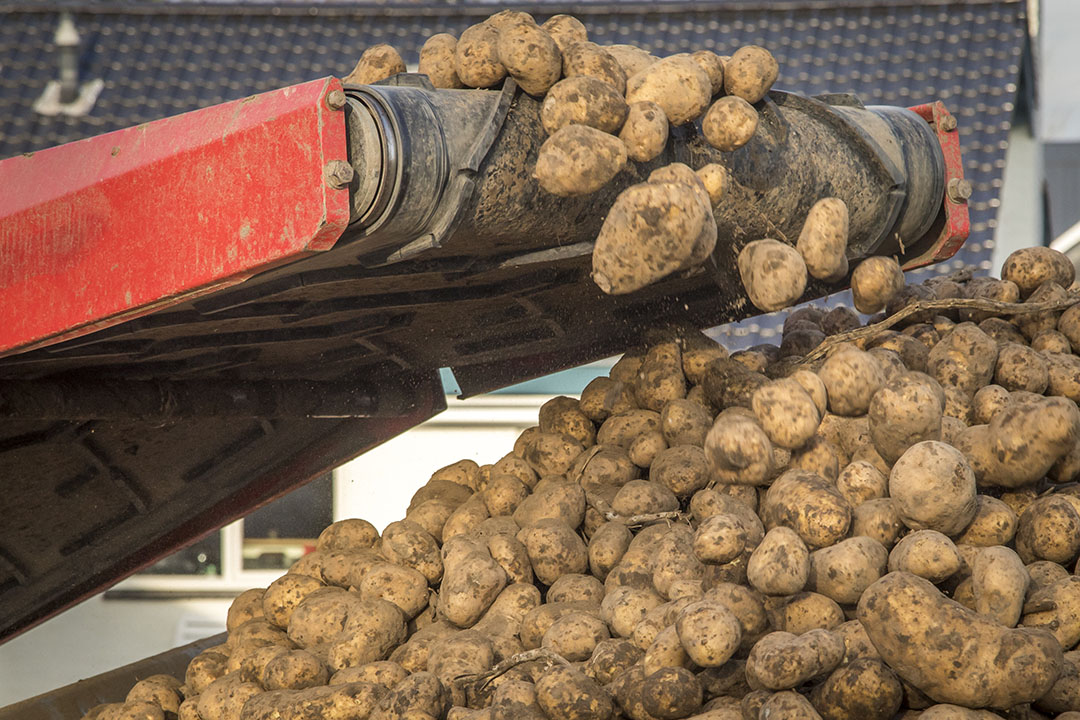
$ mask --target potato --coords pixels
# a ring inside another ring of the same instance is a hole
[[[363,599],[359,605],[350,612],[339,637],[329,648],[328,664],[331,669],[337,670],[385,659],[391,650],[406,639],[405,617],[397,606],[384,599]]]
[[[634,387],[635,397],[640,406],[657,412],[661,411],[668,401],[685,397],[686,391],[686,381],[682,369],[681,352],[676,342],[669,342],[653,347],[647,354],[639,369]]]
[[[806,286],[806,268],[801,256],[794,248],[776,240],[764,239],[749,243],[739,252],[738,265],[741,280],[752,303],[760,310],[769,312],[789,306],[800,298]]]
[[[1080,553],[1080,516],[1074,503],[1061,496],[1050,495],[1033,500],[1019,516],[1015,538],[1016,550],[1025,563],[1041,560],[1049,560],[1065,566],[1074,561]]]
[[[779,66],[772,54],[764,48],[754,45],[750,45],[739,48],[725,63],[725,74],[724,81],[726,93],[740,98],[752,104],[761,100],[769,90],[779,75]]]
[[[851,507],[856,508],[863,503],[873,499],[886,497],[888,490],[888,481],[886,476],[870,463],[863,461],[854,461],[846,466],[840,472],[836,481],[836,487],[838,491],[848,502]]]
[[[880,366],[874,358],[867,353],[850,346],[843,346],[829,356],[818,371],[818,375],[826,387],[830,412],[844,416],[857,416],[867,412],[873,396],[884,383],[884,377]]]
[[[627,670],[642,658],[643,651],[628,641],[621,639],[607,639],[599,642],[583,669],[587,675],[601,685],[607,685],[619,675]]]
[[[976,556],[972,569],[972,586],[976,611],[1006,627],[1015,627],[1021,616],[1030,579],[1024,564],[1015,552],[1005,547],[995,546],[982,549]]]
[[[896,674],[938,702],[949,702],[971,707],[1008,707],[1035,700],[1047,692],[1056,680],[1063,663],[1061,648],[1048,632],[1032,628],[1008,629],[985,619],[943,596],[930,582],[908,573],[894,571],[869,587],[858,603],[858,617],[883,659]]]
[[[500,62],[498,48],[500,31],[492,24],[484,22],[469,27],[460,35],[455,50],[455,70],[462,83],[467,87],[480,88],[490,87],[502,81],[507,75],[506,67]]]
[[[592,42],[584,41],[572,44],[564,50],[563,57],[562,74],[567,78],[582,76],[589,76],[608,84],[616,90],[621,97],[626,93],[626,75],[622,67],[606,49]]]
[[[1035,482],[1046,474],[1059,459],[1071,451],[1080,437],[1080,412],[1073,401],[1065,398],[1035,398],[1030,402],[1013,402],[993,418],[986,431],[986,439],[994,460],[986,470],[985,482],[1010,487],[1015,487]]]
[[[592,278],[601,289],[607,294],[625,294],[641,288],[682,268],[693,253],[701,235],[716,227],[709,207],[700,201],[693,187],[679,183],[659,183],[647,182],[630,186],[617,197],[603,223],[593,251]]]
[[[729,95],[718,99],[709,107],[702,121],[702,129],[705,139],[712,147],[725,152],[732,152],[746,145],[756,133],[759,121],[758,110],[741,98]]]
[[[249,620],[265,617],[262,604],[265,589],[255,588],[244,591],[235,597],[228,610],[226,624],[227,630],[231,631]]]
[[[290,573],[281,577],[270,585],[263,595],[263,616],[271,623],[280,628],[287,628],[292,612],[305,596],[324,586],[323,582],[312,577]]]
[[[381,548],[387,558],[401,565],[417,570],[432,584],[437,583],[442,576],[443,568],[438,544],[433,537],[419,526],[407,521],[399,521],[390,524],[384,529]]]
[[[996,342],[971,323],[961,323],[939,341],[931,351],[928,357],[927,372],[934,377],[948,390],[949,386],[956,387],[970,397],[980,388],[990,383],[996,365],[998,350]]]
[[[1073,649],[1080,640],[1080,578],[1074,575],[1062,578],[1031,593],[1025,606],[1021,623],[1024,627],[1043,628],[1051,633],[1061,648],[1065,650]]]
[[[418,716],[411,713],[419,712],[434,718],[440,718],[444,716],[450,703],[450,694],[436,675],[426,671],[419,671],[411,674],[408,678],[397,685],[391,694],[382,704],[387,709],[389,717],[398,720],[424,720],[423,715]]]
[[[241,682],[236,675],[228,675],[214,682],[200,693],[197,708],[200,716],[206,720],[239,720],[241,711],[248,699],[262,692],[258,684],[247,682]]]
[[[356,65],[350,73],[341,80],[345,84],[368,85],[376,83],[397,74],[406,72],[406,66],[398,52],[388,44],[377,44],[364,51]]]
[[[1042,330],[1031,339],[1030,347],[1034,350],[1044,353],[1071,353],[1073,349],[1070,338],[1063,333],[1056,330]],[[1059,319],[1059,327],[1066,326],[1074,326],[1078,317],[1080,317],[1079,311],[1075,311],[1076,305],[1064,311]]]
[[[125,703],[150,703],[166,713],[178,713],[183,696],[181,682],[170,675],[156,674],[145,678],[135,683],[125,698]]]
[[[613,707],[609,695],[593,680],[576,668],[567,666],[556,666],[543,674],[536,683],[536,694],[537,702],[548,717],[555,717],[565,720],[607,720],[613,714]]]
[[[527,528],[543,520],[552,519],[564,522],[573,527],[579,526],[584,518],[586,498],[583,488],[577,483],[565,480],[563,475],[552,475],[538,482],[533,493],[518,505],[512,517],[520,528]]]
[[[856,603],[864,590],[884,574],[889,560],[889,553],[881,543],[870,537],[858,536],[843,540],[829,547],[816,550],[809,555],[809,570],[807,587],[842,605],[851,605]]]
[[[913,445],[895,462],[889,477],[889,493],[903,522],[911,529],[933,529],[950,536],[959,535],[974,518],[976,509],[975,476],[964,455],[953,447],[937,441],[925,441]]]
[[[879,498],[865,501],[854,508],[851,531],[852,536],[869,536],[887,548],[892,547],[900,536],[906,529],[890,498]]]
[[[618,136],[625,146],[628,157],[637,162],[647,162],[657,157],[665,148],[669,133],[669,123],[662,107],[651,101],[638,101],[630,104]]]
[[[792,720],[816,720],[821,717],[814,709],[811,703],[802,695],[794,691],[776,692],[763,699],[758,716],[767,718],[778,717],[790,718]]]
[[[505,535],[501,534],[488,537],[487,546],[491,557],[496,561],[506,574],[509,583],[533,583],[533,574],[526,548],[512,535]]]
[[[888,666],[875,658],[858,658],[834,670],[825,681],[814,689],[811,699],[815,709],[827,720],[891,720],[899,710],[903,701],[903,690],[900,682]]]
[[[944,392],[936,380],[922,373],[906,372],[895,377],[884,385],[872,398],[868,412],[870,434],[875,448],[886,461],[894,464],[907,449],[919,442],[940,440],[944,397]]]
[[[439,639],[434,645],[428,660],[427,670],[440,679],[446,689],[450,691],[453,705],[460,706],[466,704],[465,689],[461,683],[455,681],[460,677],[484,672],[494,664],[494,652],[491,640],[482,633],[472,629]]]
[[[746,672],[751,687],[778,690],[794,688],[813,678],[831,672],[842,660],[844,653],[843,639],[829,630],[816,629],[799,636],[781,631],[769,633],[754,646],[747,659]]]
[[[831,197],[819,200],[810,209],[799,236],[796,247],[805,261],[808,273],[813,277],[828,282],[836,282],[847,274],[848,262],[846,254],[849,220],[847,207],[843,200]]]
[[[333,551],[351,551],[368,549],[374,546],[379,540],[379,533],[368,521],[356,518],[351,518],[335,522],[322,531],[316,543],[316,551],[320,552]]]
[[[664,111],[670,123],[677,126],[693,121],[705,111],[711,98],[711,82],[708,76],[695,61],[688,56],[672,56],[652,63],[627,78],[626,98],[629,103],[648,101],[657,103]]]
[[[726,514],[718,514],[710,517],[700,524],[695,532],[693,546],[695,556],[704,563],[713,564],[722,564],[733,561],[741,555],[747,547],[749,536],[743,523],[737,516]]]
[[[854,304],[859,312],[870,314],[881,311],[886,305],[904,286],[904,276],[897,262],[892,258],[881,256],[874,256],[864,260],[857,265],[851,277],[851,286]]]
[[[536,25],[522,22],[506,27],[499,31],[496,45],[498,61],[525,92],[534,96],[541,96],[560,80],[562,73],[562,55],[557,44],[547,32]]]
[[[719,667],[728,661],[742,644],[742,625],[739,618],[725,605],[715,601],[703,600],[688,605],[680,612],[675,624],[676,631],[681,645],[692,662],[701,667]]]
[[[844,612],[834,600],[815,592],[803,591],[790,596],[766,598],[766,610],[771,628],[799,635],[815,629],[831,630],[842,624],[845,619]]]
[[[549,34],[559,47],[560,51],[564,51],[574,44],[580,42],[584,42],[588,40],[587,28],[576,18],[565,14],[556,14],[543,23],[540,27]]]
[[[650,480],[667,488],[678,498],[687,497],[705,486],[709,481],[709,471],[704,451],[696,445],[680,445],[660,451],[650,466]]]
[[[527,548],[536,578],[545,584],[550,585],[562,575],[570,573],[583,573],[588,567],[588,551],[583,541],[565,521],[557,519],[543,519],[519,532],[518,538]]]
[[[1067,256],[1050,248],[1036,246],[1015,251],[1007,257],[1001,269],[1002,280],[1015,283],[1022,297],[1026,298],[1046,282],[1051,281],[1064,288],[1070,287],[1075,279],[1075,268]]]
[[[544,634],[541,646],[550,650],[572,662],[580,662],[590,658],[598,643],[610,637],[607,625],[602,620],[591,614],[578,612],[568,614],[554,621]]]
[[[793,529],[810,549],[830,546],[846,536],[851,522],[851,507],[832,484],[818,476],[799,469],[793,469],[785,472],[772,483],[761,505],[760,513],[766,528],[770,530],[782,525]]]
[[[645,50],[632,45],[621,44],[604,45],[605,50],[617,60],[627,79],[631,77],[660,59]]]
[[[810,571],[809,551],[803,541],[794,530],[783,526],[770,529],[763,539],[751,553],[747,567],[747,579],[754,589],[767,595],[791,595],[803,589],[808,579]]]
[[[814,401],[797,380],[792,378],[775,380],[757,389],[752,396],[752,408],[758,422],[769,437],[773,444],[783,448],[794,449],[802,447],[814,434],[820,423],[820,413]]]
[[[976,392],[972,400],[973,421],[978,424],[986,424],[1009,403],[1010,397],[1009,391],[999,385],[987,385]]]
[[[457,74],[455,61],[457,40],[454,36],[447,33],[437,33],[427,38],[420,51],[419,56],[418,72],[428,76],[434,87],[444,89],[456,89],[464,86]]]
[[[711,85],[711,93],[713,97],[724,90],[724,63],[720,56],[709,50],[700,50],[690,54],[691,59],[693,59],[709,77]]]
[[[768,436],[753,417],[742,411],[730,409],[719,414],[706,437],[704,448],[706,460],[715,477],[725,483],[749,485],[761,485],[767,483],[773,476],[775,470],[773,448]]]
[[[283,653],[270,660],[265,666],[258,682],[268,691],[288,689],[300,689],[317,686],[326,685],[329,678],[327,667],[315,656],[303,650],[296,650]]]
[[[608,83],[588,75],[578,75],[557,81],[547,93],[541,106],[540,115],[542,126],[551,135],[568,126],[577,124],[597,129],[605,133],[617,133],[623,125],[629,112],[628,105],[616,88]],[[607,139],[608,144],[614,146],[613,139]]]
[[[390,691],[391,689],[410,675],[400,664],[390,661],[378,661],[363,665],[344,669],[337,672],[329,679],[329,685],[335,685],[362,682],[378,685]]]
[[[418,570],[390,563],[376,563],[365,573],[358,588],[361,597],[366,600],[382,599],[392,603],[408,618],[416,617],[428,603],[427,579]]]
[[[702,704],[702,687],[695,675],[684,668],[664,667],[646,676],[641,686],[642,704],[650,716],[663,720],[676,720],[690,715]]]
[[[1009,544],[1017,532],[1018,516],[1008,505],[996,498],[981,494],[976,497],[976,513],[970,524],[956,539],[957,543],[985,547]]]
[[[889,554],[888,561],[889,572],[901,571],[913,574],[935,583],[940,583],[960,571],[963,565],[963,561],[957,548],[948,537],[939,532],[931,530],[919,530],[902,537]]]
[[[994,379],[996,383],[1009,391],[1021,390],[1040,394],[1046,389],[1049,379],[1047,362],[1040,353],[1026,346],[1015,343],[1006,343],[1000,347],[996,365]]]
[[[465,552],[452,560],[448,559],[446,574],[440,587],[439,611],[449,621],[459,627],[471,627],[488,609],[507,584],[507,574],[485,549],[478,549]]]

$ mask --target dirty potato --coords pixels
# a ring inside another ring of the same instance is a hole
[[[541,146],[536,164],[535,175],[541,187],[552,194],[564,197],[587,195],[600,189],[622,170],[626,163],[626,149],[619,139],[597,129],[579,124],[573,124],[563,127],[548,138]]]
[[[533,24],[519,23],[503,29],[498,34],[497,49],[498,60],[524,91],[532,96],[541,96],[560,80],[562,72],[562,57],[558,46],[547,32]]]
[[[765,239],[749,243],[740,252],[738,258],[738,269],[744,287],[751,301],[760,311],[771,312],[794,304],[805,290],[807,279],[806,265],[796,249],[777,240]]]
[[[629,103],[644,101],[654,102],[661,107],[672,125],[682,125],[697,119],[707,108],[712,95],[710,78],[694,60],[687,56],[674,56],[654,62],[627,79],[626,98]]]
[[[750,141],[757,129],[759,118],[755,108],[740,97],[729,95],[718,99],[710,106],[702,122],[703,133],[708,143],[716,149],[726,152],[731,152],[740,148]]]
[[[344,84],[370,85],[385,79],[393,75],[406,72],[406,66],[398,52],[388,44],[379,44],[366,49],[353,69],[343,80]]]
[[[454,36],[447,33],[439,33],[429,37],[420,50],[419,57],[418,72],[427,75],[434,87],[442,89],[455,89],[465,87],[456,72],[455,58],[457,45],[457,40]]]
[[[813,277],[828,282],[836,282],[848,272],[848,262],[846,254],[849,220],[847,207],[843,200],[833,197],[820,200],[813,205],[802,228],[796,246],[805,261],[808,273]]]

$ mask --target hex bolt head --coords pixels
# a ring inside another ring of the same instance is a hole
[[[951,132],[957,128],[957,121],[954,115],[947,115],[941,118],[940,125],[941,129],[947,132]]]
[[[333,160],[326,164],[324,169],[324,173],[327,185],[334,189],[342,189],[348,186],[355,174],[351,165],[344,161],[340,160]]]
[[[971,183],[965,179],[957,178],[952,178],[947,185],[947,193],[949,198],[956,203],[964,203],[969,199],[973,191]]]
[[[332,110],[340,110],[344,108],[346,104],[346,96],[342,90],[332,90],[326,97],[327,106]]]

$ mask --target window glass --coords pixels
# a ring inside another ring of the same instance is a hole
[[[221,555],[221,532],[216,532],[186,548],[164,558],[141,572],[146,574],[163,575],[190,575],[217,576],[222,574]]]
[[[286,570],[299,558],[314,549],[315,540],[324,528],[333,521],[332,474],[326,474],[246,516],[243,522],[244,535],[243,546],[243,570]]]

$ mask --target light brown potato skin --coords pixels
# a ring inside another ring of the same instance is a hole
[[[1030,578],[1024,564],[1016,553],[1002,545],[982,549],[976,556],[972,570],[972,584],[976,611],[1006,627],[1015,627],[1021,617],[1025,599],[1030,582]]]
[[[287,574],[272,583],[267,589],[263,596],[263,615],[268,621],[281,628],[287,628],[293,611],[308,594],[324,586],[320,580],[303,575]]]
[[[904,698],[902,685],[893,672],[880,660],[872,658],[859,658],[839,667],[820,685],[815,688],[811,696],[812,703],[821,716],[829,720],[891,720],[899,710]]]
[[[677,126],[693,121],[705,111],[711,98],[711,83],[708,76],[695,61],[687,56],[674,56],[652,63],[627,79],[626,98],[629,103],[644,101],[654,102],[662,107],[670,123]]]
[[[997,343],[972,323],[962,323],[957,325],[932,348],[928,357],[927,372],[940,382],[947,391],[950,386],[958,388],[970,398],[979,389],[991,382],[996,363],[998,351]]]
[[[748,581],[755,589],[767,595],[791,595],[803,589],[806,584],[810,571],[810,557],[807,547],[795,531],[786,527],[773,527],[750,555],[747,571]]]
[[[420,50],[419,57],[418,72],[428,76],[434,87],[445,89],[457,89],[465,86],[457,75],[455,59],[457,40],[454,36],[447,33],[439,33],[429,37]]]
[[[533,24],[519,23],[503,29],[498,33],[497,52],[499,61],[525,92],[534,96],[542,95],[558,82],[562,74],[562,55],[557,44],[546,31]]]
[[[240,593],[233,601],[228,610],[226,624],[227,630],[231,631],[248,620],[264,617],[262,602],[265,589],[259,588],[253,588]]]
[[[637,290],[680,269],[693,254],[699,238],[708,227],[711,211],[701,203],[693,188],[685,184],[648,182],[633,185],[622,192],[616,199],[602,225],[592,256],[592,278],[606,294],[625,294]]]
[[[848,236],[849,216],[846,204],[840,198],[823,198],[815,203],[811,208],[797,240],[796,247],[803,257],[810,275],[827,282],[834,282],[846,275],[848,268],[846,252]]]
[[[904,286],[904,276],[897,262],[892,258],[881,256],[874,256],[866,259],[859,263],[852,274],[851,286],[855,307],[860,312],[870,314],[881,311],[885,306]]]
[[[959,535],[976,515],[976,497],[975,476],[963,454],[951,446],[935,441],[924,441],[912,446],[895,463],[889,476],[889,492],[904,523],[912,529],[933,529],[950,536]]]
[[[866,536],[858,536],[843,540],[829,547],[816,550],[810,554],[810,569],[808,577],[808,587],[840,604],[849,605],[856,603],[862,592],[885,573],[889,555],[884,546],[878,541]]]
[[[593,77],[610,85],[622,96],[626,91],[626,75],[622,67],[606,49],[592,42],[585,41],[576,43],[567,47],[563,53],[563,62],[562,71],[564,76],[568,78],[583,75]]]
[[[629,107],[615,87],[594,77],[583,75],[561,79],[550,88],[541,105],[540,116],[543,127],[550,135],[569,125],[578,124],[594,128],[606,133],[617,133],[627,119]]]
[[[757,102],[763,98],[779,75],[779,66],[776,60],[766,49],[759,46],[749,45],[738,49],[724,64],[725,70],[724,84],[727,94],[736,96],[752,104]]]
[[[773,482],[763,500],[760,513],[767,530],[783,525],[792,528],[810,549],[830,546],[847,536],[851,521],[851,508],[832,484],[818,476],[799,469],[793,469],[785,472]]]
[[[622,68],[627,78],[631,77],[660,59],[645,50],[632,45],[618,44],[604,46],[606,50],[613,56]]]
[[[728,661],[742,644],[742,625],[738,617],[725,605],[714,601],[702,600],[686,606],[680,613],[675,625],[679,640],[691,661],[701,667],[719,667]]]
[[[549,34],[559,47],[560,51],[564,51],[577,42],[584,42],[588,40],[587,28],[575,17],[564,14],[559,14],[551,17],[540,26],[544,30]]]
[[[844,416],[858,416],[866,413],[869,408],[872,397],[885,382],[884,375],[878,362],[869,354],[852,346],[843,346],[829,356],[818,371],[818,375],[827,389],[829,409],[834,414]],[[853,446],[850,451],[855,452]]]
[[[769,312],[788,307],[801,297],[806,287],[806,266],[800,254],[791,246],[776,240],[765,239],[750,242],[739,252],[738,265],[741,280],[751,301],[758,309]]]
[[[794,378],[784,378],[765,385],[755,391],[751,399],[751,405],[758,422],[766,432],[773,443],[781,448],[796,449],[806,444],[815,433],[820,423],[820,413],[812,398]]]
[[[575,667],[557,666],[544,674],[536,683],[536,694],[538,703],[548,717],[556,717],[568,720],[606,720],[612,715],[613,709],[610,696],[594,681]]]
[[[720,56],[709,50],[701,50],[690,54],[690,56],[705,72],[710,77],[711,87],[711,93],[713,97],[724,90],[724,63]]]
[[[457,43],[455,51],[455,70],[460,80],[465,86],[477,88],[491,87],[502,80],[507,75],[507,69],[500,63],[498,49],[499,31],[494,25],[484,22],[472,26],[463,31]]]
[[[1035,629],[1008,629],[987,620],[945,597],[929,582],[909,573],[890,573],[866,590],[858,605],[858,617],[884,660],[899,676],[938,702],[951,702],[970,707],[1010,707],[1039,698],[1051,688],[1061,670],[1063,661],[1061,648],[1049,633]]]
[[[813,677],[830,672],[840,663],[844,654],[843,640],[840,636],[828,630],[816,629],[799,636],[781,631],[771,633],[762,638],[750,652],[746,667],[747,678],[752,688],[758,689],[781,690],[797,687]]]
[[[721,482],[744,485],[764,485],[772,478],[775,470],[774,448],[766,433],[751,415],[730,408],[719,414],[706,437],[704,448],[706,459],[713,472]]]
[[[626,150],[619,139],[599,130],[580,124],[572,124],[563,127],[549,137],[541,147],[536,164],[535,176],[543,189],[553,194],[564,197],[586,195],[596,191],[609,182],[626,164]]]
[[[1027,297],[1045,282],[1051,281],[1066,289],[1075,281],[1075,268],[1067,256],[1055,250],[1045,247],[1031,247],[1014,251],[1005,261],[1001,270],[1001,276],[1003,280],[1015,283],[1019,289],[1022,297]]]
[[[368,85],[378,82],[396,74],[406,72],[406,66],[398,52],[388,44],[378,44],[364,51],[353,70],[343,79],[343,83],[349,84]]]
[[[984,547],[1007,545],[1015,536],[1019,517],[1010,507],[999,499],[981,494],[976,497],[976,513],[970,524],[956,539],[957,543]]]
[[[946,536],[934,530],[918,530],[903,537],[891,551],[888,560],[888,568],[889,572],[902,571],[916,575],[935,583],[939,583],[959,572],[964,564],[959,551],[953,542]]]
[[[638,101],[630,104],[623,124],[618,136],[626,146],[628,157],[637,162],[647,162],[658,156],[666,145],[669,134],[669,124],[665,113],[659,105],[651,101]]]
[[[872,398],[868,412],[870,434],[875,448],[887,462],[895,463],[909,447],[917,443],[930,440],[940,440],[944,406],[944,392],[936,380],[922,373],[909,372],[898,375],[884,385]]]
[[[368,549],[375,545],[379,539],[379,533],[371,523],[365,520],[357,518],[349,518],[334,523],[330,525],[320,533],[316,546],[316,551],[331,551],[335,550],[348,551]]]
[[[740,97],[726,96],[718,99],[709,107],[702,122],[703,133],[707,141],[712,147],[725,152],[732,152],[747,144],[753,137],[758,127],[759,117],[755,108]]]

